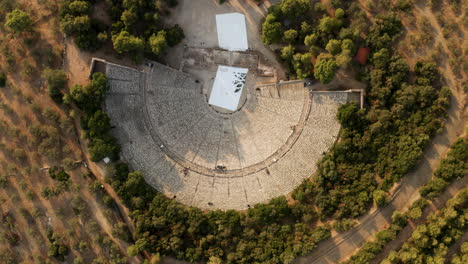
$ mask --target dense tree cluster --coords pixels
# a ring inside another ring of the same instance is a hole
[[[356,51],[355,46],[364,41],[359,34],[365,29],[366,21],[365,15],[360,9],[358,3],[352,3],[344,1],[332,1],[332,11],[328,11],[320,1],[296,0],[282,0],[279,4],[272,6],[269,10],[262,27],[262,41],[266,44],[286,44],[281,51],[281,57],[289,67],[294,77],[302,79],[314,76],[318,80],[323,83],[328,83],[332,81],[338,68],[347,66],[351,63],[351,59]]]
[[[385,245],[389,242],[395,239],[398,234],[407,224],[407,220],[418,220],[423,214],[423,210],[430,202],[424,198],[415,200],[406,213],[402,213],[398,211],[393,212],[391,225],[384,230],[376,233],[376,241],[368,242],[356,253],[347,261],[343,262],[343,264],[353,263],[354,264],[363,264],[368,263],[375,258],[377,254],[381,252]],[[466,165],[463,165],[467,162],[466,152],[468,140],[466,136],[457,140],[451,147],[451,149],[447,156],[441,162],[434,173],[434,176],[440,174],[440,171],[444,171],[448,164],[451,164],[448,166],[455,166],[459,172],[464,169],[466,170]],[[431,195],[426,195],[426,198],[434,199],[449,184],[447,183],[441,186],[443,187],[437,189],[437,192],[432,190]],[[409,261],[403,263],[433,263],[431,262],[415,262]],[[457,179],[456,177],[449,177],[450,181],[453,181]],[[422,187],[420,191],[422,194],[427,187]],[[400,262],[388,262],[382,262],[387,264]],[[431,182],[425,186],[432,185]]]
[[[106,157],[108,157],[117,161],[120,149],[114,137],[110,135],[109,131],[111,127],[109,118],[105,112],[101,111],[102,104],[105,97],[105,94],[109,87],[107,79],[104,74],[98,72],[93,74],[91,82],[87,86],[75,85],[70,89],[70,94],[64,97],[66,102],[71,100],[85,113],[81,120],[81,127],[86,131],[85,135],[89,140],[89,150],[92,161],[99,161]]]
[[[455,179],[464,177],[464,176],[468,175],[468,138],[464,137],[457,140],[448,154],[446,158],[442,160],[436,171],[434,172],[433,179],[426,184],[420,191],[421,196],[431,199],[437,196],[447,187],[449,183]]]
[[[464,242],[461,246],[459,252],[453,256],[452,261],[449,263],[454,264],[461,264],[468,263],[468,242]]]
[[[90,17],[94,1],[88,0],[66,0],[61,2],[60,13],[60,26],[63,32],[68,35],[74,37],[78,47],[85,50],[94,50],[99,49],[105,40],[107,40],[107,27],[100,21]]]
[[[445,207],[437,214],[431,214],[427,219],[425,223],[418,226],[411,236],[398,252],[391,251],[384,263],[388,264],[411,263],[444,263],[446,255],[451,244],[458,240],[466,230],[467,223],[466,220],[466,213],[468,206],[468,188],[465,188],[454,198],[448,201]]]
[[[369,82],[367,97],[368,110],[359,109],[357,105],[344,105],[339,109],[338,119],[342,125],[340,139],[319,163],[315,189],[312,193],[316,195],[314,201],[325,216],[334,216],[339,218],[356,217],[363,214],[374,197],[375,190],[380,189],[386,191],[407,172],[414,167],[430,138],[442,125],[442,117],[449,103],[450,90],[442,86],[437,68],[432,62],[418,62],[412,72],[404,59],[384,48],[389,46],[401,30],[401,24],[394,14],[379,15],[370,29],[367,41],[371,48],[371,64],[368,68],[366,78]]]
[[[117,163],[109,173],[112,185],[128,207],[132,210],[132,217],[135,222],[137,234],[137,241],[128,249],[131,255],[139,254],[143,251],[158,252],[163,255],[171,255],[181,259],[192,261],[199,260],[207,260],[211,257],[216,257],[222,259],[224,263],[289,263],[295,256],[305,254],[311,251],[318,242],[329,237],[331,233],[327,227],[314,227],[314,223],[317,218],[312,207],[300,206],[289,206],[287,200],[283,197],[276,198],[267,204],[260,204],[248,210],[247,214],[231,210],[226,212],[218,211],[203,212],[197,208],[187,207],[157,192],[145,182],[143,175],[139,172],[131,172],[125,163]]]
[[[163,54],[167,47],[171,47],[176,45],[182,41],[185,36],[182,29],[177,25],[168,28],[163,22],[163,16],[169,13],[169,8],[177,5],[177,1],[173,0],[160,0],[156,1],[152,0],[130,1],[120,0],[108,0],[111,5],[109,13],[113,22],[111,32],[114,49],[119,53],[130,54],[133,58],[138,60],[143,53],[159,56]]]
[[[91,15],[95,1],[91,0],[67,0],[62,3],[60,10],[60,24],[63,32],[74,37],[77,44],[80,48],[87,50],[93,50],[98,49],[109,39],[111,40],[114,48],[118,53],[127,54],[131,55],[135,60],[141,59],[143,54],[159,56],[164,53],[165,49],[176,45],[182,41],[185,36],[183,30],[177,25],[168,28],[163,21],[163,16],[169,13],[169,8],[176,6],[177,0],[141,0],[137,1],[117,0],[108,0],[107,3],[111,6],[107,9],[112,20],[112,25],[106,25],[102,21],[92,18]]]

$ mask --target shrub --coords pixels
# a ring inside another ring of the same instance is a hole
[[[183,29],[177,24],[172,27],[166,30],[167,34],[166,38],[167,42],[167,44],[171,47],[175,46],[181,42],[185,37],[185,35]]]
[[[62,103],[62,101],[63,95],[62,90],[66,88],[68,80],[68,78],[66,74],[63,70],[58,70],[46,69],[43,75],[46,79],[47,80],[49,96],[57,103]]]
[[[281,23],[276,21],[276,17],[272,14],[268,14],[263,24],[262,25],[262,42],[267,45],[278,43],[280,42],[282,38],[282,34]]]
[[[421,196],[430,199],[432,199],[441,194],[444,189],[448,186],[448,182],[440,178],[434,178],[422,187],[419,192],[420,192]]]
[[[296,40],[298,36],[298,32],[296,30],[292,29],[291,29],[284,32],[284,40],[288,43],[294,43]]]
[[[349,219],[341,219],[343,220],[338,220],[338,221],[334,223],[333,227],[336,231],[340,232],[344,232],[349,230],[355,226],[357,224],[355,220]]]
[[[343,9],[341,8],[337,8],[335,11],[335,17],[339,19],[344,17],[345,13]]]
[[[7,78],[5,73],[4,72],[0,72],[0,87],[5,87],[6,85]]]
[[[155,34],[154,34],[150,37],[149,42],[150,47],[152,52],[156,55],[160,55],[164,52],[167,47],[167,43],[166,36],[167,35],[166,31],[162,30]]]
[[[119,223],[114,224],[112,232],[113,235],[118,238],[124,241],[128,242],[132,242],[132,237],[130,232],[126,224],[122,222],[117,222]]]
[[[407,222],[405,214],[402,213],[402,212],[395,210],[392,215],[392,223],[402,228],[402,227],[406,226]]]
[[[57,180],[61,182],[67,182],[70,178],[70,177],[65,171],[62,167],[60,167],[54,166],[49,169],[49,174],[51,178]]]
[[[6,19],[5,25],[10,28],[13,32],[18,33],[20,33],[26,31],[30,31],[32,28],[33,21],[29,15],[23,11],[19,9],[16,9],[11,12],[7,14]]]
[[[387,204],[389,200],[389,198],[386,192],[382,190],[377,190],[373,192],[373,198],[374,202],[377,206],[381,207]]]

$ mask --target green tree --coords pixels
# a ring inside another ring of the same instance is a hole
[[[388,203],[389,199],[389,198],[386,192],[382,190],[375,190],[373,193],[373,199],[375,204],[379,207],[381,207]]]
[[[89,133],[88,133],[91,138],[96,137],[101,137],[103,136],[109,131],[111,127],[110,123],[110,119],[104,111],[98,110],[90,117],[87,123],[87,128],[89,129]]]
[[[281,58],[284,60],[291,60],[295,52],[295,47],[291,45],[289,45],[284,47],[283,46],[281,53]]]
[[[344,50],[342,50],[342,52],[336,56],[336,61],[338,65],[338,66],[346,68],[344,67],[347,67],[349,65],[352,59],[351,55],[350,54],[350,50],[346,49]]]
[[[392,215],[391,220],[392,218],[392,224],[394,224],[402,228],[407,225],[407,220],[405,214],[397,210],[395,210]]]
[[[382,69],[387,67],[387,66],[390,62],[390,55],[389,51],[385,48],[378,50],[377,52],[373,53],[372,58],[373,65],[377,68],[378,68]]]
[[[315,78],[319,80],[321,83],[326,84],[330,83],[333,80],[335,76],[336,71],[338,67],[336,61],[331,54],[327,54],[323,53],[318,56],[315,66],[314,64],[314,74]]]
[[[121,21],[126,25],[124,26],[129,27],[135,23],[138,19],[137,14],[132,10],[128,10],[128,9],[124,11],[121,16]]]
[[[290,18],[294,18],[294,19],[303,15],[309,11],[310,9],[310,4],[309,0],[282,0],[279,4],[280,9],[283,14],[287,17]]]
[[[353,102],[354,103],[345,104],[340,106],[338,110],[337,117],[338,120],[343,127],[348,129],[355,130],[361,130],[364,125],[365,125],[364,116],[363,112],[357,104]]]
[[[7,78],[5,73],[4,72],[0,72],[0,87],[5,87],[6,85]]]
[[[295,42],[298,36],[298,32],[297,31],[293,29],[290,29],[284,32],[284,38],[287,43],[291,43],[291,44]]]
[[[14,32],[16,33],[20,33],[26,31],[30,31],[32,28],[33,21],[29,15],[23,11],[19,9],[14,9],[13,11],[7,14],[6,19],[5,25],[9,28]]]
[[[334,18],[327,16],[326,16],[319,20],[319,22],[318,29],[322,32],[328,34],[341,28],[342,24],[342,22],[340,19]]]
[[[341,8],[337,8],[335,11],[335,17],[339,19],[344,17],[345,13],[343,9]]]
[[[220,258],[216,256],[211,256],[208,261],[207,264],[221,264],[223,263],[221,258]]]
[[[341,40],[331,39],[327,44],[325,49],[330,53],[333,55],[337,55],[341,50]]]
[[[156,55],[160,55],[163,53],[167,46],[166,35],[166,31],[162,30],[158,32],[157,35],[155,34],[152,35],[149,40],[149,44],[152,52]]]
[[[89,2],[83,1],[79,1],[79,0],[77,1],[72,1],[68,6],[69,11],[74,14],[76,15],[85,14],[89,12],[91,8],[91,6]]]
[[[115,153],[118,152],[118,147],[112,142],[107,141],[100,138],[96,138],[91,141],[89,148],[90,156],[92,161],[96,162],[100,161],[106,157],[111,157],[115,156]]]
[[[98,72],[93,74],[92,78],[91,83],[85,86],[77,85],[73,86],[70,91],[70,95],[75,102],[80,108],[88,113],[92,113],[100,108],[101,105],[104,98],[105,93],[108,89],[108,83],[107,79],[103,73]]]
[[[262,25],[262,42],[268,45],[280,42],[282,38],[283,34],[282,33],[281,23],[276,21],[276,17],[272,14],[268,14],[263,24]]]
[[[350,39],[344,39],[343,41],[342,39],[341,45],[341,49],[344,50],[349,50],[351,54],[354,50],[354,44],[352,40]]]
[[[306,36],[304,40],[304,43],[305,45],[310,47],[316,44],[318,38],[316,34],[311,34],[307,36]]]
[[[122,31],[118,34],[112,36],[113,45],[115,50],[119,53],[136,53],[141,52],[144,50],[145,46],[145,41],[142,39],[138,37],[132,35],[128,32],[126,31]]]
[[[87,15],[77,16],[67,15],[61,19],[60,24],[61,28],[63,32],[69,35],[73,35],[81,33],[84,33],[89,31],[91,27],[91,20],[89,16]]]
[[[167,40],[167,44],[171,47],[172,47],[180,43],[185,37],[185,35],[183,29],[177,24],[172,27],[166,30],[167,34],[166,38]]]
[[[49,96],[57,103],[61,103],[62,101],[63,95],[62,90],[66,88],[67,86],[68,78],[66,74],[63,70],[55,69],[57,70],[47,69],[46,69],[43,74],[47,81],[48,87]]]
[[[301,23],[301,27],[300,32],[301,36],[306,36],[312,33],[314,28],[312,28],[314,27],[307,22],[308,21],[304,21]]]

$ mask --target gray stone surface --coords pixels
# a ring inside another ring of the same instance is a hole
[[[348,101],[348,94],[341,92],[310,92],[301,84],[266,86],[259,90],[255,89],[250,77],[246,84],[245,93],[246,105],[238,111],[230,114],[218,112],[207,104],[208,95],[203,92],[202,84],[189,75],[154,62],[153,67],[141,72],[109,63],[106,72],[111,87],[106,97],[106,109],[115,127],[112,131],[122,146],[122,155],[135,169],[143,172],[148,183],[168,196],[189,205],[209,210],[220,209],[245,209],[258,203],[265,202],[275,197],[288,194],[304,180],[312,175],[316,168],[316,163],[336,140],[340,127],[335,117],[339,105]]]

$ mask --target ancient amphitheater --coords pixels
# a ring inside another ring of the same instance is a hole
[[[351,97],[347,92],[311,92],[300,82],[293,82],[283,85],[254,86],[248,77],[240,109],[231,113],[223,113],[207,104],[207,95],[203,92],[202,84],[190,75],[157,63],[140,71],[106,62],[106,74],[111,82],[105,105],[114,127],[113,131],[122,147],[122,156],[135,169],[143,172],[148,183],[168,196],[188,205],[206,209],[245,209],[258,203],[266,202],[275,197],[288,194],[305,179],[311,176],[316,168],[316,163],[336,140],[340,127],[335,117],[339,105],[347,102]]]

